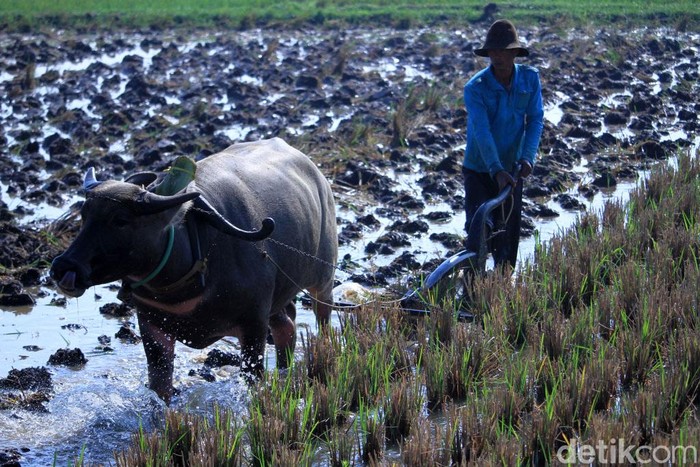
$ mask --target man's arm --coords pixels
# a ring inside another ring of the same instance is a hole
[[[464,100],[468,115],[468,120],[469,124],[467,130],[474,132],[474,136],[473,140],[477,142],[481,158],[488,169],[491,176],[495,178],[497,173],[504,170],[498,154],[496,144],[491,131],[485,100],[479,91],[473,86],[467,85],[464,89]]]
[[[543,121],[544,115],[541,88],[539,73],[535,71],[533,78],[533,86],[535,91],[530,99],[526,112],[526,124],[521,159],[530,165],[530,170],[534,165],[543,128]]]

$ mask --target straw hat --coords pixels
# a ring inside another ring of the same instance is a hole
[[[515,26],[509,20],[496,20],[490,27],[487,33],[486,39],[482,47],[474,51],[475,54],[482,57],[488,57],[488,51],[492,50],[518,49],[517,57],[524,57],[529,55],[529,51],[521,45]]]

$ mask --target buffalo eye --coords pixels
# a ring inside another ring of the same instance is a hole
[[[116,214],[110,219],[110,223],[113,227],[118,228],[122,228],[130,226],[132,223],[133,219],[131,216]]]

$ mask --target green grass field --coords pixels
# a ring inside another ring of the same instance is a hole
[[[158,24],[168,26],[246,26],[276,22],[312,22],[316,24],[335,24],[339,21],[353,23],[395,23],[407,26],[413,23],[438,22],[442,23],[472,21],[478,20],[483,15],[485,2],[474,0],[444,0],[440,1],[400,0],[368,0],[361,2],[346,0],[238,0],[234,1],[220,0],[156,0],[149,2],[130,0],[97,0],[90,2],[79,0],[5,0],[0,3],[0,30],[59,26],[63,28],[100,26],[123,27],[141,27]],[[532,0],[520,2],[496,3],[499,15],[515,19],[520,23],[535,23],[548,18],[557,18],[562,21],[599,24],[615,19],[640,24],[664,24],[681,21],[692,22],[700,19],[700,9],[697,0],[679,0],[671,2],[660,0],[579,0]]]

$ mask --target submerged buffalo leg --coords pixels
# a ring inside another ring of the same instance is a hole
[[[329,324],[332,310],[333,299],[332,290],[332,283],[324,289],[308,289],[313,298],[313,310],[319,327],[324,327]]]
[[[159,397],[169,404],[172,398],[174,391],[172,384],[174,364],[174,356],[175,338],[157,327],[139,318],[139,326],[140,330],[148,366],[148,385],[151,390],[155,391]]]
[[[294,320],[296,313],[296,309],[293,303],[289,303],[284,310],[272,315],[270,319],[270,328],[276,350],[277,368],[286,368],[291,364],[296,338],[296,330]]]
[[[243,329],[239,338],[241,346],[242,363],[241,370],[251,373],[257,376],[261,376],[264,372],[265,367],[264,362],[264,354],[268,331],[268,326],[260,324],[249,324],[247,329]]]

